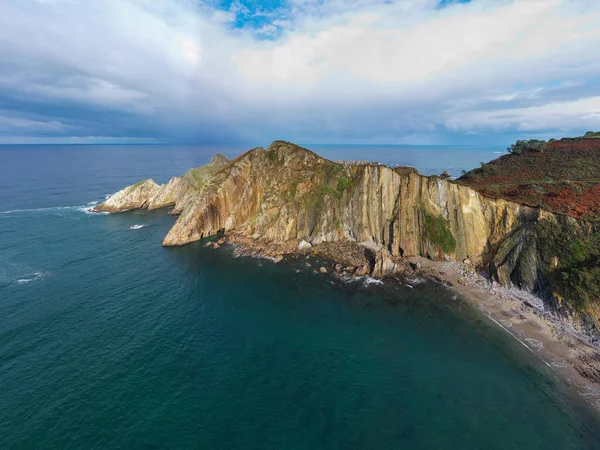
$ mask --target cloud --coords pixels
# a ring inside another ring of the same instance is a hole
[[[576,122],[580,128],[592,128],[597,127],[600,119],[600,96],[596,96],[572,101],[553,102],[539,106],[534,106],[523,108],[502,109],[491,111],[484,111],[470,112],[458,114],[447,121],[446,126],[453,131],[463,131],[477,129],[486,129],[499,130],[514,129],[525,132],[533,132],[541,130],[558,130],[565,129],[565,124]]]
[[[54,120],[50,121],[41,121],[29,120],[17,117],[4,116],[0,116],[0,130],[4,133],[8,133],[16,131],[21,131],[25,130],[28,134],[54,134],[59,133],[73,129],[73,127]]]
[[[496,64],[522,64],[531,58],[548,57],[573,42],[598,41],[600,34],[598,23],[585,16],[568,18],[558,14],[557,1],[543,1],[530,0],[488,9],[482,13],[479,8],[464,9],[460,15],[451,12],[420,19],[406,27],[390,27],[389,18],[399,11],[390,8],[385,14],[365,13],[357,14],[342,25],[335,25],[314,33],[300,32],[290,33],[284,42],[270,43],[260,49],[251,49],[240,52],[237,61],[240,72],[252,81],[277,82],[313,82],[331,73],[344,73],[355,79],[398,86],[430,80],[437,76],[454,73],[462,69],[489,62]]]
[[[51,132],[83,140],[87,136],[141,137],[167,141],[232,142],[263,144],[277,138],[314,142],[404,142],[408,139],[431,142],[489,142],[540,133],[559,135],[599,128],[600,62],[595,56],[600,50],[600,4],[586,0],[474,0],[467,2],[360,0],[291,0],[266,4],[232,2],[225,6],[181,0],[59,1],[5,0],[0,18],[0,106],[7,118],[40,124],[5,129],[0,118],[0,132],[5,138],[19,128],[25,136],[43,133],[44,124],[62,124]]]

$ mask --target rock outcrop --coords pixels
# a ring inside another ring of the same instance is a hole
[[[216,157],[206,166],[192,170],[162,186],[148,180],[120,191],[95,210],[115,212],[138,208],[156,208],[171,206],[179,217],[163,241],[164,246],[182,245],[222,232],[229,237],[264,248],[278,248],[280,253],[317,251],[326,244],[350,242],[361,243],[369,253],[370,274],[381,277],[402,269],[401,257],[422,256],[435,260],[458,261],[466,260],[489,271],[489,275],[505,286],[515,286],[550,299],[553,294],[547,275],[553,256],[540,253],[540,223],[560,223],[566,233],[585,233],[594,230],[590,223],[504,200],[488,198],[469,187],[455,183],[443,177],[424,177],[412,168],[393,168],[377,164],[335,163],[293,144],[276,140],[268,149],[256,148],[231,161],[221,156]]]
[[[202,191],[204,185],[214,174],[227,165],[229,161],[225,156],[218,154],[211,159],[209,164],[201,167],[192,169],[180,177],[173,177],[167,184],[159,185],[153,180],[144,180],[126,188],[114,194],[105,202],[96,206],[92,210],[98,212],[122,212],[137,209],[147,209],[152,210],[170,206],[174,207],[173,212],[177,213],[183,210],[188,204],[192,202],[198,193]]]
[[[93,211],[102,212],[121,212],[136,209],[148,208],[151,200],[161,191],[161,186],[154,181],[150,179],[139,182],[120,191],[114,194],[105,202],[93,208]]]

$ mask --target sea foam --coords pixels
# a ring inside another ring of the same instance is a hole
[[[97,200],[87,203],[86,205],[68,206],[45,207],[41,208],[29,208],[0,211],[0,215],[8,215],[26,213],[38,213],[60,211],[78,211],[91,214],[109,214],[104,212],[98,212],[98,213],[91,211],[92,207],[98,204]]]
[[[25,278],[17,279],[16,283],[21,284],[25,284],[41,279],[45,277],[45,274],[42,272],[35,272],[27,278]]]

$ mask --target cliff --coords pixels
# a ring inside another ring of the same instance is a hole
[[[487,197],[468,186],[451,182],[444,178],[421,176],[412,168],[395,168],[374,164],[338,164],[320,157],[309,150],[278,140],[267,149],[256,148],[229,162],[221,155],[202,168],[195,169],[160,186],[149,179],[118,192],[94,210],[115,212],[138,208],[156,208],[171,206],[179,217],[163,241],[164,246],[184,245],[222,232],[229,239],[274,255],[309,251],[320,252],[342,262],[362,274],[368,273],[381,277],[401,270],[403,257],[422,256],[435,260],[468,261],[483,269],[504,286],[515,286],[543,297],[559,309],[570,305],[553,288],[553,270],[560,266],[565,256],[562,247],[547,244],[547,238],[559,242],[577,236],[589,236],[600,231],[597,224],[509,201]],[[365,257],[349,263],[344,256],[349,250],[341,244],[361,244]],[[593,312],[594,308],[588,304],[584,308]],[[559,234],[552,237],[548,230]]]
[[[94,211],[115,213],[138,209],[147,209],[152,210],[170,206],[174,207],[174,212],[182,211],[184,207],[192,202],[197,193],[201,191],[206,181],[218,171],[227,165],[229,161],[225,156],[218,154],[211,159],[209,164],[199,168],[193,168],[181,177],[173,177],[166,185],[159,185],[153,180],[143,180],[114,194],[105,202],[93,208]]]

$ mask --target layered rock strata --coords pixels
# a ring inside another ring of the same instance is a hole
[[[337,243],[360,244],[366,255],[359,270],[380,277],[401,271],[403,257],[422,256],[435,260],[467,261],[483,269],[504,286],[514,286],[551,300],[556,299],[546,276],[557,258],[540,250],[544,236],[540,234],[540,224],[555,226],[574,236],[599,231],[596,226],[584,221],[562,216],[501,199],[491,199],[466,186],[454,183],[445,178],[421,176],[415,169],[371,164],[336,163],[320,157],[307,149],[282,141],[275,141],[268,149],[256,148],[230,161],[219,154],[207,165],[172,179],[164,186],[148,180],[126,188],[96,207],[97,211],[118,212],[138,208],[152,209],[170,206],[179,217],[163,241],[164,246],[182,245],[221,233],[233,241],[265,250],[272,254],[318,251]],[[340,261],[343,251],[327,255]]]

